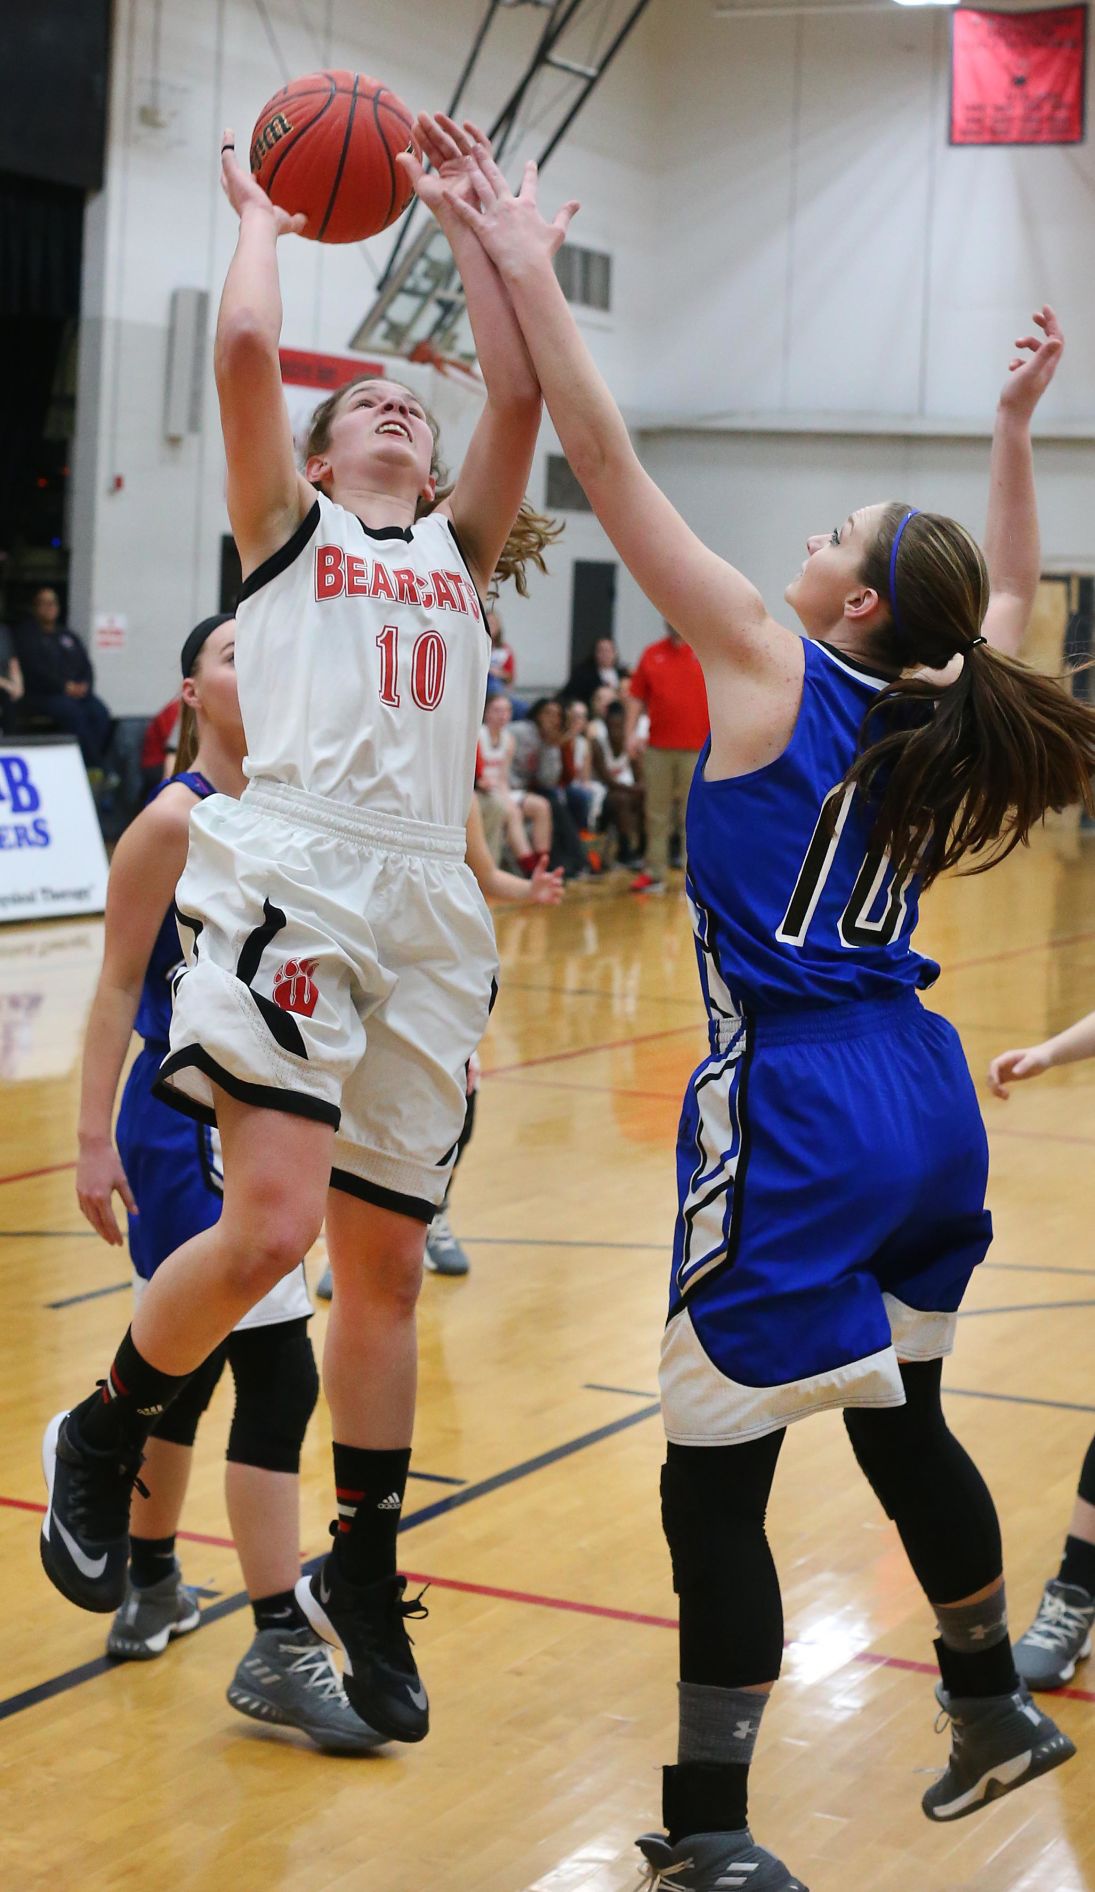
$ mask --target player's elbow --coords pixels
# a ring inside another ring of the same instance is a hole
[[[245,308],[222,315],[218,323],[214,351],[214,368],[218,385],[244,371],[254,362],[268,363],[277,353],[277,339],[272,335],[269,325],[257,311]]]

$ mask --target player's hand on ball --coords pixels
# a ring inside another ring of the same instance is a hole
[[[540,856],[533,871],[529,884],[529,903],[553,906],[559,904],[564,894],[564,870],[560,868],[548,872],[548,856],[545,854]]]
[[[1041,336],[1032,334],[1017,339],[1015,345],[1018,352],[1009,365],[1009,375],[1000,397],[1001,406],[1013,410],[1023,417],[1029,418],[1052,380],[1064,349],[1064,339],[1056,314],[1048,304],[1033,314],[1033,322],[1042,332]]]
[[[273,219],[275,236],[301,233],[308,220],[304,213],[291,214],[273,203],[256,179],[238,163],[235,148],[235,133],[226,127],[221,140],[221,184],[230,204],[241,219],[246,211],[261,211]]]
[[[562,245],[579,205],[574,199],[563,205],[549,224],[540,213],[537,198],[538,174],[536,162],[531,160],[526,165],[520,192],[515,198],[493,158],[484,155],[478,147],[471,155],[471,180],[476,203],[470,203],[461,196],[452,198],[453,210],[479,237],[484,247],[502,274],[519,274],[529,265],[543,259],[550,260]]]
[[[1042,1074],[1052,1066],[1047,1046],[1043,1045],[1006,1051],[992,1060],[989,1071],[989,1082],[994,1095],[1005,1101],[1009,1096],[1008,1085]]]
[[[420,113],[415,123],[414,134],[423,156],[433,168],[428,172],[412,153],[398,153],[397,161],[413,183],[420,200],[436,215],[440,215],[458,199],[474,204],[477,200],[473,179],[475,152],[491,158],[491,145],[488,135],[469,120],[460,125],[445,114]]]
[[[81,1145],[77,1167],[76,1190],[80,1209],[97,1234],[111,1245],[123,1246],[123,1237],[114,1213],[113,1194],[117,1191],[129,1212],[136,1215],[137,1208],[119,1156],[112,1140],[104,1140]]]

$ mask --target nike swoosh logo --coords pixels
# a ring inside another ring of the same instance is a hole
[[[321,1571],[319,1582],[319,1600],[324,1607],[328,1606],[331,1596],[331,1591],[326,1582],[325,1571]]]
[[[416,1687],[408,1686],[408,1694],[413,1705],[420,1710],[425,1710],[427,1706],[427,1696],[424,1687],[420,1684]]]
[[[107,1554],[103,1553],[99,1559],[91,1559],[84,1553],[55,1513],[52,1520],[76,1566],[84,1576],[91,1580],[99,1578],[105,1570],[107,1562]]]

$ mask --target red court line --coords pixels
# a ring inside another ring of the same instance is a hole
[[[985,966],[1042,951],[1051,951],[1059,947],[1089,942],[1095,938],[1095,928],[1069,935],[1055,936],[1023,946],[962,960],[949,961],[943,965],[944,977],[947,973]]]
[[[689,1034],[701,1038],[705,1035],[703,1015],[698,1010],[695,1023],[684,1026],[664,1029],[657,1032],[633,1035],[621,1040],[600,1042],[484,1070],[483,1077],[488,1078],[547,1064],[583,1057],[610,1050],[627,1048],[674,1036]]]
[[[181,1539],[203,1545],[234,1550],[235,1546],[234,1540],[218,1536],[181,1530],[176,1535]],[[40,1515],[44,1514],[46,1507],[42,1502],[21,1500],[12,1497],[0,1496],[0,1507],[11,1508],[27,1511]]]
[[[538,1090],[552,1089],[599,1095],[623,1096],[651,1100],[668,1101],[680,1107],[681,1092],[667,1092],[637,1089],[625,1086],[590,1085],[559,1080],[548,1080],[528,1087]],[[514,1075],[513,1071],[498,1072],[513,1081]]]
[[[425,1584],[439,1589],[637,1625],[674,1630],[678,1628],[677,1619],[571,1599],[409,1571],[403,1573],[410,1582]],[[851,1657],[852,1662],[877,1667],[889,1667],[918,1674],[935,1676],[936,1665],[862,1649]],[[234,1549],[232,1540],[204,1534],[179,1531],[178,1536],[189,1541],[221,1548]],[[45,1508],[41,1503],[0,1496],[0,1505],[41,1514]],[[1067,1687],[1055,1692],[1058,1696],[1095,1704],[1095,1691]]]
[[[74,1159],[65,1162],[0,1176],[0,1185],[17,1182],[73,1169],[77,1166]]]

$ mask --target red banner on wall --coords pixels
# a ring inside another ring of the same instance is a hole
[[[1082,142],[1085,126],[1087,4],[1016,13],[1003,13],[959,7],[952,16],[952,74],[950,142],[955,145],[1056,145]]]

